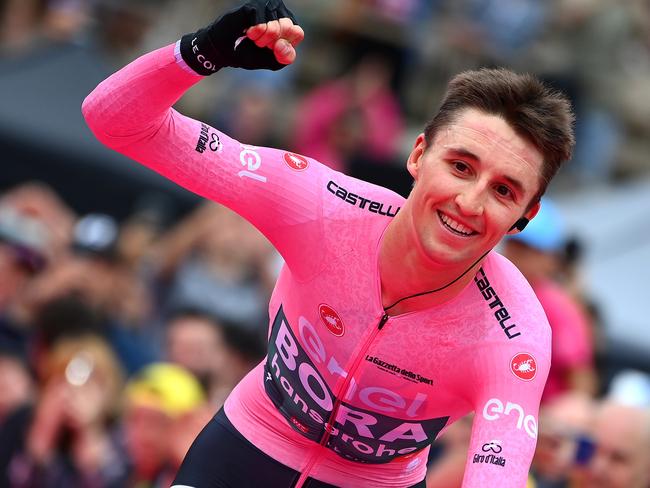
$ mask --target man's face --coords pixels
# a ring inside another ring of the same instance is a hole
[[[533,145],[515,133],[505,120],[473,109],[469,109],[461,113],[454,125],[442,129],[428,147],[421,135],[409,158],[408,169],[416,181],[408,201],[415,241],[426,258],[439,265],[462,264],[469,263],[496,245],[520,217],[532,218],[538,209],[537,205],[527,211],[527,207],[539,189],[543,156]]]
[[[580,488],[648,488],[650,484],[650,460],[648,453],[650,436],[647,413],[637,409],[614,405],[605,405],[599,413],[594,428],[594,440],[596,444],[596,451],[587,468],[585,481]]]

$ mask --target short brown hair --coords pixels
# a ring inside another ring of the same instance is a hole
[[[449,81],[438,112],[425,126],[425,138],[428,145],[432,142],[439,129],[453,124],[464,109],[474,108],[489,114],[502,117],[517,133],[535,146],[542,154],[544,159],[539,190],[531,204],[535,203],[544,193],[549,183],[564,162],[570,159],[575,141],[573,130],[574,115],[569,101],[565,95],[547,86],[534,76],[529,74],[518,74],[504,68],[492,69],[484,69],[461,72]]]

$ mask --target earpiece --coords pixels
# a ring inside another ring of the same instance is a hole
[[[522,217],[523,218],[518,219],[510,229],[510,231],[514,230],[518,230],[519,232],[523,231],[529,222],[530,221],[526,218]]]

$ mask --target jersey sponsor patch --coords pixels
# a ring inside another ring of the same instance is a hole
[[[394,375],[399,375],[403,378],[414,383],[424,383],[429,385],[433,385],[433,381],[432,379],[411,371],[405,368],[402,368],[397,365],[385,361],[378,357],[370,355],[366,355],[364,360],[375,364],[380,369]]]
[[[259,153],[257,152],[255,147],[251,146],[242,145],[242,149],[240,153],[240,161],[244,169],[238,172],[238,176],[242,178],[247,177],[262,182],[266,183],[267,179],[266,177],[261,175],[257,172],[260,168],[262,164],[262,159]]]
[[[288,152],[284,152],[284,160],[288,166],[292,169],[296,171],[302,171],[308,168],[309,164],[308,160],[304,156],[294,153]]]
[[[503,449],[500,440],[492,440],[484,444],[481,449],[482,453],[474,453],[472,460],[472,464],[489,464],[497,466],[504,467],[506,463],[506,458],[502,456],[499,456]]]
[[[501,443],[499,440],[491,440],[490,442],[483,444],[482,449],[483,452],[492,452],[498,454],[502,452],[502,448]]]
[[[271,328],[267,360],[265,364],[264,387],[269,398],[294,430],[309,439],[319,442],[346,459],[357,462],[378,464],[388,462],[397,457],[417,452],[433,442],[440,431],[447,424],[449,416],[422,420],[418,413],[428,397],[420,392],[414,398],[404,397],[398,392],[376,385],[361,385],[351,376],[354,387],[348,389],[343,398],[336,398],[328,382],[336,382],[339,377],[355,373],[343,370],[335,356],[330,356],[315,327],[304,317],[300,315],[295,333],[280,306]],[[327,366],[321,371],[318,366]]]
[[[290,421],[298,430],[304,434],[308,434],[309,432],[309,428],[304,425],[295,417],[291,417]]]
[[[537,367],[535,358],[530,353],[517,353],[511,360],[510,365],[512,373],[521,380],[530,381],[534,379],[536,375],[536,371]]]
[[[321,319],[331,333],[338,337],[344,336],[344,327],[343,322],[337,313],[330,306],[322,303],[319,307],[319,312]]]
[[[196,145],[195,150],[200,153],[204,153],[207,147],[213,152],[217,152],[221,150],[222,146],[218,133],[213,129],[205,123],[201,123],[200,135]]]
[[[489,421],[497,421],[505,423],[509,427],[514,426],[516,429],[525,431],[526,434],[533,439],[537,439],[538,429],[537,419],[534,415],[526,414],[522,406],[516,403],[508,401],[504,402],[496,398],[491,398],[485,404],[482,411],[483,418]]]
[[[517,324],[513,323],[513,319],[488,279],[483,269],[481,267],[474,278],[476,284],[484,299],[487,303],[489,307],[493,312],[495,318],[508,339],[513,339],[521,335],[517,328]]]
[[[368,211],[374,213],[391,217],[395,217],[400,209],[400,207],[393,208],[392,204],[387,204],[382,202],[374,201],[364,197],[348,191],[332,180],[327,183],[327,190],[331,193],[347,203]]]

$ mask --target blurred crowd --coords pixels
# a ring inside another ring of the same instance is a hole
[[[265,307],[279,262],[269,243],[242,219],[217,204],[205,203],[169,229],[160,229],[156,206],[142,205],[122,225],[106,214],[76,215],[54,191],[42,183],[25,183],[0,195],[0,467],[0,486],[21,487],[166,487],[194,437],[222,404],[234,385],[264,356]]]
[[[562,178],[569,186],[630,177],[649,170],[650,132],[650,8],[646,0],[445,0],[294,0],[288,2],[308,34],[293,68],[277,73],[226,70],[195,88],[178,105],[184,112],[208,122],[250,144],[278,146],[313,156],[337,168],[362,171],[366,163],[399,164],[425,120],[432,114],[449,77],[464,69],[498,65],[533,72],[570,95],[578,113],[576,157]],[[143,52],[165,45],[211,21],[216,14],[240,2],[236,0],[3,0],[0,4],[0,64],[3,59],[25,57],[71,44],[83,47],[113,71]]]
[[[167,486],[194,436],[222,404],[232,387],[265,355],[268,297],[283,261],[263,237],[230,210],[205,201],[175,220],[157,194],[145,194],[132,203],[130,215],[119,220],[109,213],[81,213],[47,182],[28,181],[0,191],[0,487],[99,487],[155,488]],[[650,2],[642,0],[286,0],[308,32],[295,67],[277,73],[225,71],[196,87],[181,100],[179,108],[248,144],[281,147],[312,156],[337,169],[409,190],[400,167],[415,135],[434,110],[448,78],[462,69],[500,65],[534,72],[571,95],[578,114],[575,160],[558,176],[558,190],[647,174],[650,134]],[[545,200],[542,212],[523,233],[502,243],[501,251],[521,269],[541,301],[553,330],[553,362],[540,414],[538,446],[531,473],[530,488],[650,488],[650,384],[642,373],[606,374],[608,357],[599,305],[586,294],[580,264],[584,244],[575,240],[551,199]],[[0,62],[72,44],[96,54],[112,69],[206,24],[235,0],[1,0],[0,5]],[[450,428],[431,452],[428,488],[460,488],[471,427],[469,416]]]

